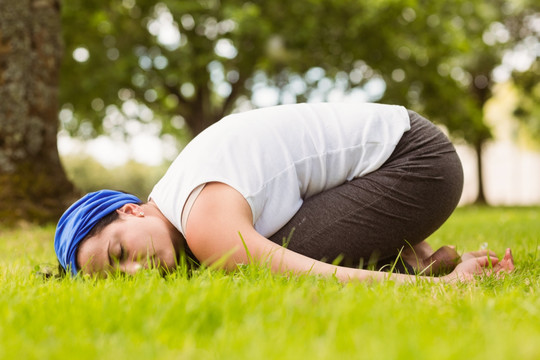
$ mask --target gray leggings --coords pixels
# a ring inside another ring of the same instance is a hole
[[[286,225],[270,238],[275,243],[283,244],[285,239],[289,240],[286,246],[291,250],[315,259],[330,262],[340,259],[340,265],[354,267],[365,267],[370,264],[377,268],[393,263],[400,249],[421,242],[441,226],[454,210],[461,196],[463,185],[463,173],[461,163],[453,146],[445,135],[432,123],[414,112],[409,111],[411,130],[405,133],[391,156],[378,170],[307,199],[297,213]],[[412,271],[410,267],[398,261],[397,271]]]

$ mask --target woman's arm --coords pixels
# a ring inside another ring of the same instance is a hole
[[[261,236],[253,227],[251,210],[247,202],[241,194],[231,187],[222,183],[208,183],[199,195],[191,210],[185,231],[187,243],[194,254],[202,263],[209,265],[216,263],[228,270],[232,270],[239,264],[246,264],[252,261],[269,264],[273,272],[300,274],[307,273],[325,276],[334,276],[345,282],[353,280],[368,281],[380,281],[390,279],[397,282],[411,282],[420,279],[427,279],[434,282],[440,281],[467,280],[472,279],[474,274],[480,274],[488,268],[490,261],[495,266],[498,262],[498,258],[481,257],[468,260],[458,265],[453,273],[446,277],[439,278],[381,272],[336,266],[312,259],[287,249]]]

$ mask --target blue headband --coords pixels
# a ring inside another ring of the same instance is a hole
[[[111,190],[101,190],[86,195],[73,204],[62,216],[59,221],[56,229],[54,245],[56,254],[61,265],[67,271],[69,266],[74,275],[77,273],[76,256],[78,245],[91,230],[102,218],[126,204],[131,203],[140,204],[141,200],[133,195]]]

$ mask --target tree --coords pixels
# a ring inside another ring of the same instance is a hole
[[[500,65],[504,55],[520,37],[519,24],[528,8],[526,1],[494,0],[487,2],[460,0],[449,2],[418,0],[384,0],[370,3],[354,0],[244,1],[194,0],[190,1],[104,0],[100,4],[79,0],[71,0],[64,11],[65,36],[68,49],[63,68],[62,100],[68,113],[64,120],[64,127],[73,134],[92,136],[103,131],[121,131],[130,120],[138,119],[145,123],[158,123],[162,133],[179,133],[183,123],[195,134],[241,105],[249,106],[258,87],[263,85],[275,90],[279,103],[329,97],[335,88],[345,92],[363,89],[368,100],[403,104],[446,126],[455,136],[462,137],[476,149],[479,168],[479,193],[477,202],[486,203],[482,184],[482,148],[492,135],[484,120],[483,106],[491,96],[494,70]]]
[[[0,222],[9,224],[22,220],[47,221],[56,220],[66,206],[66,196],[73,194],[73,187],[66,177],[60,162],[56,145],[56,139],[58,127],[58,78],[61,53],[60,28],[60,11],[58,1],[2,0],[0,4],[0,198]]]
[[[399,14],[401,10],[393,1],[383,1],[376,7],[352,0],[329,1],[233,1],[221,2],[217,0],[179,1],[102,1],[100,5],[82,0],[73,0],[66,4],[64,15],[66,45],[68,49],[64,62],[62,89],[62,100],[75,115],[65,120],[64,127],[73,134],[88,136],[113,128],[121,128],[130,116],[125,109],[125,103],[148,106],[162,120],[160,124],[164,133],[178,133],[177,121],[168,121],[174,116],[184,121],[194,135],[233,110],[242,102],[249,101],[253,90],[264,80],[270,85],[283,89],[293,75],[302,77],[313,67],[324,69],[326,77],[332,77],[339,72],[352,70],[355,59],[370,57],[371,49],[377,47],[383,50],[387,34],[372,32],[373,27]],[[124,113],[124,122],[116,115],[117,121],[109,121],[115,109]],[[306,87],[316,87],[319,79],[305,82]],[[358,37],[363,38],[363,46],[358,46]],[[301,99],[305,99],[305,93],[295,93]],[[366,76],[357,86],[370,80]],[[87,16],[80,17],[81,9]]]
[[[411,54],[419,56],[414,62],[404,62],[405,69],[403,78],[398,78],[398,85],[393,70],[383,72],[385,81],[388,85],[384,98],[390,101],[409,99],[410,107],[428,115],[432,119],[447,126],[453,135],[463,139],[475,149],[478,168],[478,189],[476,204],[487,204],[483,184],[483,150],[485,143],[492,138],[491,130],[484,120],[484,107],[492,95],[493,88],[496,83],[495,74],[503,63],[505,55],[512,51],[525,35],[523,21],[532,11],[526,2],[496,0],[487,2],[459,1],[444,3],[434,12],[434,2],[415,8],[415,17],[411,25],[418,34],[428,28],[428,34],[414,39],[404,45],[411,47]]]
[[[519,101],[514,113],[514,114],[525,126],[531,135],[530,137],[538,142],[540,138],[540,59],[539,56],[528,71],[514,74],[514,83],[518,84],[518,89],[521,89],[520,94]]]
[[[530,137],[538,142],[540,135],[540,56],[538,49],[540,46],[540,4],[534,3],[534,7],[532,3],[527,8],[527,10],[512,28],[512,33],[517,33],[521,40],[516,47],[520,52],[526,52],[533,61],[531,65],[528,69],[520,69],[514,70],[512,78],[514,83],[520,91],[519,101],[515,110],[514,114],[521,122],[530,133]]]

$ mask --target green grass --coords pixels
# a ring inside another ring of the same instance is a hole
[[[391,283],[369,285],[358,283],[343,285],[332,279],[319,279],[308,276],[292,279],[272,275],[265,269],[248,266],[233,274],[226,274],[219,271],[201,270],[189,276],[181,270],[163,279],[150,270],[134,276],[102,280],[78,279],[44,280],[35,273],[36,268],[55,263],[52,245],[53,227],[0,230],[0,359],[56,359],[73,357],[79,359],[325,359],[540,359],[540,208],[460,208],[444,226],[430,238],[431,245],[456,244],[460,250],[472,250],[487,246],[500,254],[507,245],[513,248],[518,271],[503,279],[485,279],[469,285],[412,284],[398,285]]]

